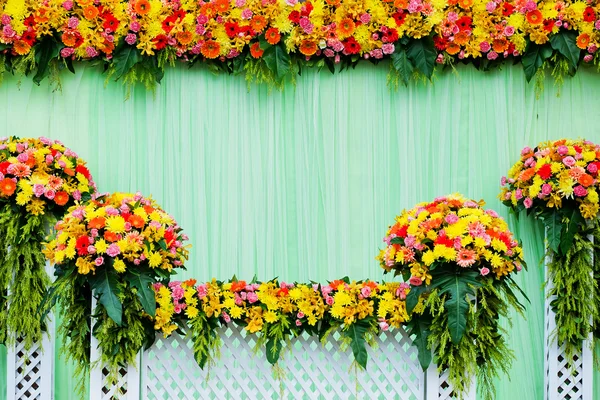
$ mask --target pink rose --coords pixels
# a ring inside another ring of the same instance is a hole
[[[571,156],[568,156],[563,159],[563,165],[564,163],[567,167],[571,167],[575,165],[576,164],[576,160]]]
[[[300,312],[297,313],[297,318],[300,319],[304,317],[305,315],[304,313]]]
[[[370,296],[371,292],[371,288],[368,286],[366,286],[361,289],[361,294],[363,297],[364,298],[368,298]]]
[[[531,208],[533,204],[533,200],[531,198],[527,197],[526,199],[525,197],[524,204],[525,208],[527,209]]]
[[[97,257],[94,261],[94,264],[97,266],[101,266],[104,262],[104,258],[101,256]]]
[[[108,248],[106,252],[109,256],[114,258],[115,257],[120,254],[120,249],[118,245],[114,243],[108,247]]]
[[[231,317],[225,312],[223,312],[222,315],[223,320],[227,323],[230,323],[231,321]]]
[[[588,193],[587,189],[580,185],[576,185],[578,186],[574,187],[574,194],[578,197],[585,197]]]
[[[422,285],[423,282],[421,278],[413,276],[409,279],[409,283],[413,286],[418,286]]]
[[[385,321],[380,321],[379,324],[380,329],[383,331],[388,331],[389,329],[389,324]]]
[[[251,292],[247,293],[247,301],[251,304],[252,304],[258,301],[258,295],[254,292]]]
[[[332,305],[334,304],[334,298],[331,296],[326,296],[326,301],[327,305],[331,306]]]
[[[301,326],[302,324],[302,323],[298,318],[296,321],[296,326]]]
[[[562,156],[566,155],[568,152],[568,147],[564,145],[562,145],[557,148],[557,150],[558,154]]]
[[[482,267],[484,268],[481,268],[480,272],[482,276],[484,276],[488,275],[490,271],[487,267]]]
[[[207,294],[207,286],[206,284],[202,284],[197,287],[197,291],[199,299],[203,299]]]

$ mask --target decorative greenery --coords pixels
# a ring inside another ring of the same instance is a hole
[[[163,79],[165,65],[177,60],[189,65],[200,64],[215,72],[244,73],[250,81],[266,82],[278,87],[306,67],[327,68],[332,72],[355,67],[362,60],[376,64],[391,58],[392,83],[408,84],[416,72],[430,80],[436,65],[453,68],[457,63],[468,63],[483,71],[499,68],[506,63],[521,62],[528,82],[538,76],[544,68],[551,69],[558,82],[566,74],[573,75],[580,65],[597,65],[600,42],[600,6],[593,2],[544,0],[533,2],[514,1],[490,2],[486,0],[415,1],[315,0],[300,2],[296,0],[251,2],[226,0],[161,2],[154,0],[127,0],[94,2],[82,1],[52,2],[36,0],[26,2],[9,0],[0,4],[0,79],[4,71],[19,75],[32,75],[36,85],[49,75],[57,86],[58,69],[74,72],[74,61],[85,60],[101,65],[111,79],[120,80],[130,87],[137,81],[152,89]]]
[[[486,400],[495,398],[492,381],[501,371],[506,373],[513,358],[499,326],[499,318],[507,315],[511,306],[522,313],[524,309],[513,290],[521,291],[510,275],[524,267],[522,251],[505,222],[492,210],[482,210],[483,201],[478,203],[458,195],[436,198],[433,202],[420,204],[397,217],[384,240],[388,246],[377,256],[384,270],[401,276],[410,284],[410,290],[406,297],[406,308],[412,320],[406,325],[419,352],[419,361],[425,370],[432,360],[431,352],[440,371],[447,369],[456,395],[461,398],[469,388],[470,378],[476,374],[482,381],[482,391]]]

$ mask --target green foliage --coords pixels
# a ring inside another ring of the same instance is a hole
[[[552,54],[552,49],[550,45],[546,44],[542,45],[538,45],[532,42],[530,42],[527,47],[526,51],[521,60],[525,74],[526,79],[529,83],[532,78],[536,75],[537,71],[542,67],[545,60],[549,58]]]
[[[283,43],[268,47],[264,52],[263,57],[262,57],[266,65],[273,74],[277,81],[280,82],[290,73],[291,69],[291,59],[289,54],[284,47]]]
[[[52,36],[44,36],[34,47],[32,51],[35,55],[35,63],[37,67],[37,71],[33,78],[33,82],[39,86],[41,82],[48,74],[49,70],[50,61],[59,57],[59,48],[57,43]]]
[[[193,345],[194,356],[199,366],[203,369],[208,363],[212,361],[215,355],[217,355],[221,342],[220,338],[216,331],[219,326],[218,318],[214,317],[208,318],[202,311],[198,316],[192,319],[189,324],[191,330]]]
[[[428,37],[410,40],[407,47],[406,54],[416,68],[430,80],[434,71],[437,54],[432,38]]]
[[[555,34],[550,37],[550,43],[553,49],[557,51],[567,59],[569,63],[571,68],[577,68],[581,51],[577,46],[577,34],[573,31],[562,30]]]
[[[155,317],[156,309],[156,303],[154,291],[151,286],[156,280],[151,276],[151,272],[147,270],[140,270],[130,269],[127,273],[126,279],[129,281],[131,285],[137,289],[137,293],[136,294],[142,305],[145,312],[149,314],[151,317]]]
[[[344,332],[345,336],[350,339],[350,345],[352,349],[355,360],[363,369],[366,369],[368,359],[368,355],[366,347],[366,335],[370,328],[370,324],[363,320],[362,320],[350,325]]]
[[[411,319],[407,324],[407,331],[410,336],[413,337],[413,345],[418,349],[418,357],[420,364],[424,371],[428,368],[432,360],[432,352],[428,342],[432,320],[432,316],[427,313]]]
[[[393,69],[397,72],[402,81],[405,86],[408,86],[408,84],[411,79],[414,70],[414,66],[409,58],[405,49],[401,46],[397,45],[394,52],[391,56]]]
[[[107,266],[96,271],[95,275],[90,276],[89,279],[93,290],[94,289],[99,301],[104,307],[109,317],[120,327],[122,323],[123,308],[119,298],[121,294],[119,286],[119,278],[111,265],[105,265]],[[111,264],[110,261],[113,258],[107,258],[108,264]]]

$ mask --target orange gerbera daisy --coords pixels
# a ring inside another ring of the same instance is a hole
[[[281,36],[277,28],[272,27],[267,30],[265,34],[265,38],[268,43],[272,45],[275,45],[280,42]]]
[[[69,200],[69,196],[66,192],[62,191],[55,193],[54,201],[57,205],[62,206],[64,206]]]
[[[256,32],[262,32],[266,26],[267,22],[265,18],[261,15],[256,15],[254,16],[253,16],[250,22],[250,25],[252,29]]]
[[[263,56],[264,50],[263,51],[260,47],[260,43],[258,42],[256,42],[252,44],[250,48],[250,53],[253,58],[257,59]]]
[[[143,228],[145,224],[144,220],[141,216],[134,214],[132,215],[131,215],[128,221],[132,226],[139,229]]]
[[[406,0],[394,0],[394,5],[396,8],[407,9],[408,7],[408,1]]]
[[[15,192],[16,188],[16,184],[12,179],[8,178],[4,178],[0,183],[0,190],[4,196],[10,196]]]
[[[48,9],[43,7],[37,10],[34,18],[37,23],[43,23],[48,22],[49,19],[47,15]]]
[[[105,223],[106,221],[104,217],[98,217],[94,218],[88,222],[88,228],[91,229],[101,229],[105,227]]]
[[[474,0],[458,0],[458,4],[461,8],[466,9],[472,6],[474,2]]]
[[[213,19],[217,12],[215,5],[212,3],[204,3],[200,8],[200,13],[207,16],[208,19]]]
[[[454,42],[459,45],[464,45],[468,43],[469,39],[469,35],[464,31],[459,31],[454,37]]]
[[[528,22],[533,25],[541,24],[543,22],[543,18],[542,13],[538,10],[534,10],[527,13],[526,16]]]
[[[205,57],[209,59],[214,59],[218,57],[220,53],[220,45],[217,41],[213,40],[207,40],[201,47],[201,54]]]
[[[518,178],[519,181],[525,182],[531,179],[535,174],[535,167],[531,167],[521,172],[521,173]]]
[[[588,46],[590,42],[590,36],[586,33],[582,33],[584,34],[580,34],[577,38],[577,43],[576,41],[577,46],[581,49],[586,49]]]
[[[337,6],[341,3],[341,0],[326,0],[326,2],[328,5]]]
[[[104,232],[104,239],[109,242],[115,242],[119,240],[119,239],[118,235],[112,232],[108,231]]]
[[[177,33],[176,37],[180,44],[186,46],[191,43],[193,39],[193,34],[188,31],[184,31],[182,32]]]
[[[311,56],[315,54],[317,50],[317,45],[314,41],[308,40],[303,40],[299,48],[300,52],[304,55],[307,56]]]
[[[579,177],[578,181],[582,186],[587,187],[591,186],[594,182],[594,178],[590,175],[586,174],[584,174]]]
[[[144,15],[150,12],[151,8],[151,5],[148,0],[137,0],[134,7],[135,12],[141,15]]]
[[[69,47],[73,47],[76,43],[77,41],[77,37],[75,33],[71,31],[65,31],[67,32],[63,33],[61,38],[63,43],[67,46]]]
[[[15,52],[19,55],[24,55],[29,53],[31,49],[31,47],[28,43],[23,40],[16,40],[13,44],[13,48]]]
[[[229,0],[217,0],[215,3],[216,8],[218,12],[223,13],[227,12],[229,9],[230,5]]]
[[[447,49],[446,47],[446,52],[451,55],[454,55],[459,53],[460,51],[460,46],[457,44],[453,42],[451,42],[450,44],[449,42]]]
[[[342,19],[342,20],[338,26],[338,31],[339,35],[341,38],[345,38],[351,36],[354,32],[355,28],[355,24],[352,19],[347,17],[347,18]]]
[[[97,8],[95,6],[91,5],[84,8],[84,17],[89,20],[91,20],[97,17],[99,13]]]
[[[509,46],[508,42],[505,38],[501,38],[499,39],[495,39],[493,42],[492,47],[494,51],[498,53],[502,53],[507,50]]]

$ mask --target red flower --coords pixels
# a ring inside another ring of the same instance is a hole
[[[543,22],[543,26],[545,31],[550,32],[553,30],[555,23],[555,21],[551,19],[545,19]]]
[[[396,42],[399,38],[397,31],[397,30],[390,28],[389,28],[386,34],[382,37],[382,41],[385,43],[392,43]]]
[[[105,29],[109,29],[112,31],[110,32],[115,32],[117,29],[119,25],[119,20],[115,18],[113,14],[111,13],[107,13],[103,15],[104,22],[103,23],[103,28]]]
[[[302,7],[301,11],[301,15],[304,16],[308,17],[314,8],[312,4],[310,2],[306,2],[304,6]]]
[[[576,151],[578,153],[582,153],[582,149],[583,150],[580,146],[574,145],[573,147]]]
[[[406,238],[407,236],[408,225],[404,225],[400,226],[397,224],[393,226],[390,231],[390,235],[394,234],[398,237]]]
[[[404,24],[407,14],[400,10],[392,15],[398,27],[399,27]]]
[[[224,24],[225,30],[229,38],[232,38],[236,36],[240,31],[240,29],[237,23],[238,22],[227,22]]]
[[[442,51],[446,49],[448,45],[448,40],[440,36],[435,36],[434,39],[434,44],[435,48],[439,51]]]
[[[541,178],[545,180],[547,180],[551,177],[552,173],[550,164],[545,164],[537,171],[537,175]]]
[[[162,25],[163,30],[167,33],[170,33],[173,28],[173,27],[176,22],[177,18],[175,15],[171,15],[163,20]]]
[[[231,291],[235,292],[239,292],[244,290],[247,285],[246,281],[242,280],[240,281],[232,282],[231,285]]]
[[[512,4],[505,2],[504,2],[502,6],[502,11],[503,15],[507,17],[514,13],[515,8]]]
[[[460,31],[471,30],[472,20],[471,18],[467,16],[463,16],[456,21],[456,25],[458,26]]]
[[[153,41],[155,44],[156,50],[161,50],[165,48],[168,42],[168,40],[166,36],[164,35],[159,35],[153,39]]]
[[[289,20],[295,23],[299,23],[300,19],[300,13],[297,11],[295,10],[291,12],[288,17]]]
[[[87,236],[80,236],[76,241],[76,246],[77,254],[80,256],[84,256],[88,254],[88,250],[87,249],[90,244],[89,239]]]
[[[172,230],[166,230],[164,234],[164,239],[168,248],[170,248],[173,244],[176,239],[176,235],[174,234]]]
[[[283,287],[285,288],[280,288],[277,293],[279,297],[281,297],[288,296],[289,294],[289,289],[288,291],[287,287]]]
[[[343,42],[344,46],[344,51],[348,54],[357,54],[360,52],[361,48],[360,44],[356,41],[354,37],[350,37]]]
[[[434,243],[436,245],[443,245],[447,247],[452,248],[454,247],[454,240],[450,239],[446,236],[445,235],[443,236],[438,236]]]
[[[8,161],[3,161],[5,162],[0,162],[0,174],[1,172],[4,176],[5,175],[7,174],[7,170],[11,163]]]
[[[34,28],[36,25],[35,19],[33,15],[30,15],[30,16],[25,19],[24,18],[23,24],[27,27],[29,27]]]
[[[584,21],[587,22],[591,22],[595,21],[596,17],[595,13],[592,7],[588,7],[584,10],[583,17]]]
[[[89,171],[86,167],[82,165],[78,165],[75,170],[76,173],[81,173],[85,178],[89,180],[91,177],[91,175]]]
[[[24,32],[21,38],[22,40],[26,42],[31,46],[36,40],[36,32],[32,29],[28,29],[28,30]]]

